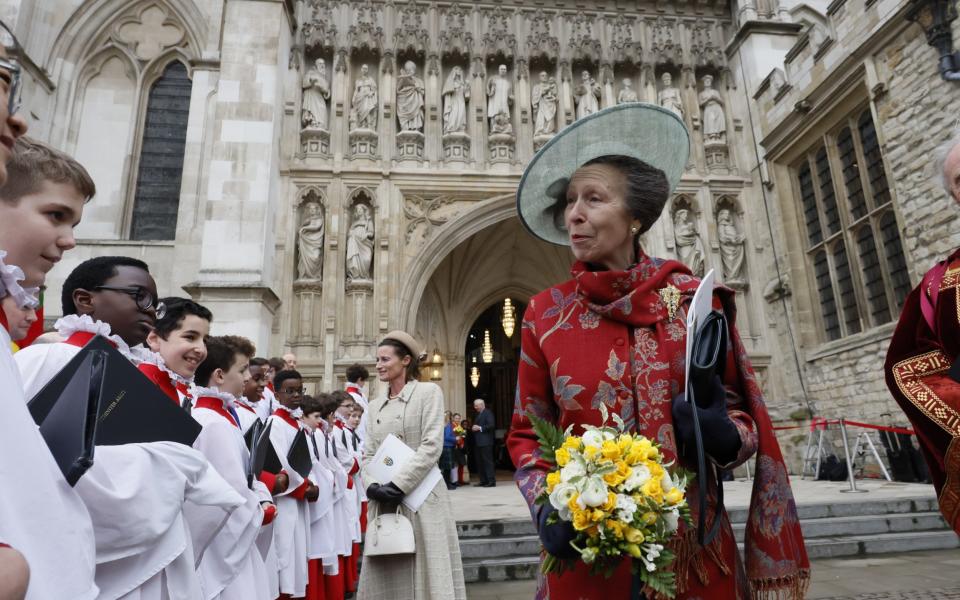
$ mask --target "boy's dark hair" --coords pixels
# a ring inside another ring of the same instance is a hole
[[[166,340],[172,332],[179,328],[186,316],[190,315],[194,315],[209,322],[212,322],[212,314],[210,310],[190,299],[179,297],[166,297],[159,300],[165,305],[166,309],[165,316],[161,319],[157,319],[154,330],[162,339]]]
[[[323,396],[323,394],[319,394],[318,396],[305,395],[301,401],[300,407],[304,415],[307,416],[313,413],[320,413],[323,418],[323,404],[319,396]]]
[[[355,412],[363,413],[365,410],[363,406],[356,402],[355,403],[354,401],[352,410]]]
[[[292,370],[282,370],[276,373],[273,380],[275,390],[279,391],[284,381],[290,379],[298,379],[303,380],[302,375],[298,371],[290,369]]]
[[[362,365],[355,363],[347,368],[346,373],[346,378],[349,383],[356,383],[359,379],[368,380],[369,378],[369,371]]]
[[[104,285],[106,281],[117,274],[117,267],[128,266],[141,269],[149,273],[148,265],[142,261],[130,257],[118,256],[101,256],[86,260],[78,265],[67,277],[63,285],[61,296],[62,314],[67,315],[77,314],[77,310],[73,300],[73,293],[78,289],[93,291],[96,287]]]
[[[341,406],[345,404],[350,404],[354,403],[354,399],[350,394],[345,391],[341,390],[337,390],[329,394],[337,403],[337,407]]]
[[[253,366],[263,367],[269,365],[267,358],[257,357],[253,357],[250,361],[250,365]]]
[[[315,400],[318,404],[318,409],[316,412],[320,413],[322,418],[327,419],[338,407],[338,402],[330,393],[320,393],[316,395]]]
[[[39,192],[45,182],[72,186],[87,201],[97,193],[95,183],[85,168],[77,161],[67,154],[35,140],[23,136],[15,142],[12,155],[7,163],[7,180],[0,189],[0,200],[10,203],[15,203],[25,196]]]
[[[218,368],[227,371],[236,363],[237,356],[251,356],[256,352],[252,343],[246,338],[239,336],[211,336],[206,339],[207,354],[206,358],[198,367],[194,376],[195,383],[200,386],[209,386],[210,378],[213,372]]]
[[[269,365],[279,373],[279,372],[283,370],[286,363],[282,358],[277,357],[273,357],[268,360]]]

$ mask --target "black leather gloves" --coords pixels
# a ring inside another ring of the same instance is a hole
[[[726,390],[719,376],[714,376],[710,386],[699,395],[698,413],[705,453],[721,465],[727,464],[735,459],[741,447],[741,439],[738,429],[727,413],[726,398]],[[674,428],[681,455],[685,457],[695,456],[696,449],[693,415],[693,404],[687,401],[683,393],[673,399],[672,410]]]
[[[550,506],[546,505],[540,508],[538,529],[541,542],[548,553],[558,558],[567,559],[579,558],[579,554],[570,544],[577,534],[571,522],[559,521],[551,525],[547,525],[547,520],[551,514],[558,512]]]
[[[406,494],[391,482],[384,485],[374,483],[368,486],[366,493],[369,498],[381,503],[390,504],[398,504]]]

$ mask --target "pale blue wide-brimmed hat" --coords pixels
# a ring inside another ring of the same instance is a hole
[[[569,245],[568,233],[554,211],[559,195],[564,193],[569,179],[577,169],[594,158],[606,155],[624,155],[635,158],[663,171],[667,179],[670,192],[677,186],[687,163],[690,149],[689,134],[682,120],[675,113],[656,105],[638,102],[609,107],[580,119],[560,131],[537,152],[524,171],[517,193],[517,207],[520,220],[532,234],[546,241],[559,245]]]

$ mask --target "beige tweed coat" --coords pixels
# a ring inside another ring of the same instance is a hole
[[[416,544],[416,554],[410,555],[363,557],[357,600],[466,600],[464,578],[457,532],[445,483],[440,481],[416,514],[401,505],[401,512],[412,522]],[[367,473],[367,467],[384,439],[392,432],[417,452],[393,483],[406,492],[413,490],[438,461],[442,450],[444,401],[441,389],[434,383],[413,381],[404,386],[399,399],[388,400],[385,394],[370,403],[367,421],[367,433],[361,474],[366,485],[377,482]],[[371,520],[379,511],[378,503],[371,499],[368,507]]]

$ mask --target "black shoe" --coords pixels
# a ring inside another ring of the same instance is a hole
[[[447,489],[449,490],[453,490],[457,489],[457,486],[453,484],[447,484]]]

